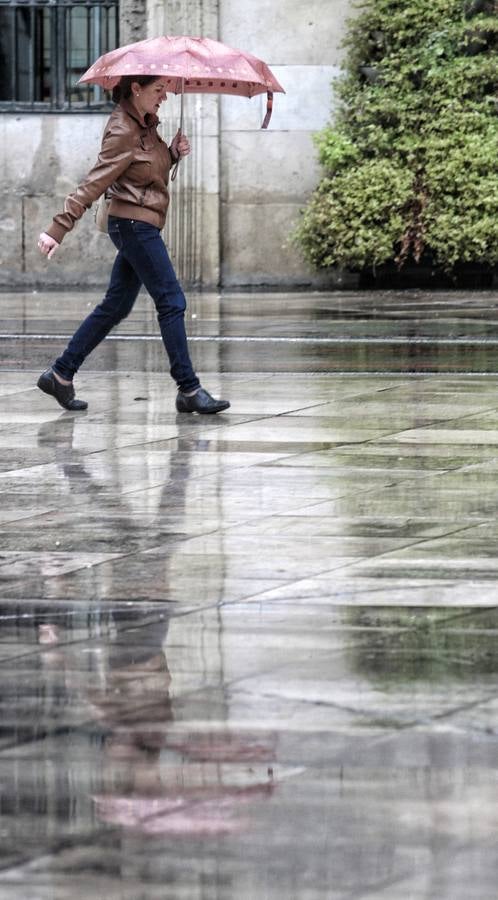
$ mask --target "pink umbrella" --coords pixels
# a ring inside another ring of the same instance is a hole
[[[123,75],[158,75],[165,81],[170,92],[182,95],[181,128],[183,120],[183,93],[220,93],[250,97],[267,92],[267,112],[261,128],[267,128],[271,117],[273,92],[285,92],[267,65],[252,55],[207,38],[196,38],[184,36],[164,36],[137,42],[111,51],[100,57],[80,79],[79,83],[93,83],[111,91]]]

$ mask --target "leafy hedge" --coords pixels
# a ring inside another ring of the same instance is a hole
[[[498,263],[498,0],[372,0],[351,23],[346,45],[348,49],[345,73],[336,86],[340,106],[334,122],[315,138],[324,176],[303,214],[296,236],[308,259],[319,268],[339,266],[357,270],[396,260],[400,267],[410,258],[419,261],[424,253],[447,270],[461,262]]]

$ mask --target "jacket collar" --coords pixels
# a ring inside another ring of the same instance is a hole
[[[129,99],[123,99],[119,104],[127,114],[131,116],[143,128],[159,125],[159,118],[154,114],[147,113],[143,118]]]

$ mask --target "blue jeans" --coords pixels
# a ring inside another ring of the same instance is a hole
[[[171,375],[181,391],[187,393],[193,391],[200,386],[189,356],[184,321],[186,301],[158,228],[145,222],[109,216],[109,235],[118,251],[112,270],[110,282],[104,299],[83,322],[73,336],[64,352],[55,362],[53,368],[64,379],[71,380],[85,359],[113,328],[131,312],[140,289],[143,284],[154,301],[163,342],[169,359]]]

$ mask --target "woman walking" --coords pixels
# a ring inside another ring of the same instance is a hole
[[[188,138],[178,132],[169,148],[157,132],[157,113],[162,102],[167,98],[164,80],[155,76],[125,76],[113,92],[113,99],[117,104],[106,126],[97,163],[73,193],[66,198],[64,212],[55,216],[51,226],[39,236],[38,246],[42,254],[51,257],[67,234],[90,206],[105,192],[110,199],[108,233],[118,251],[104,299],[80,325],[62,354],[38,379],[38,388],[55,398],[64,409],[85,410],[89,404],[75,398],[73,378],[85,359],[116,325],[130,313],[143,283],[154,301],[164,346],[169,359],[170,372],[178,387],[176,406],[178,412],[216,413],[230,407],[229,401],[215,399],[202,387],[190,360],[184,322],[186,302],[160,233],[164,225],[169,199],[167,185],[171,164],[190,153]]]

